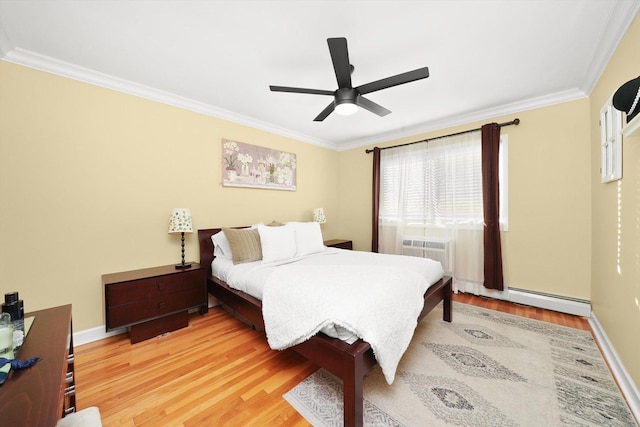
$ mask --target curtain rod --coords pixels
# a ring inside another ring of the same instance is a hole
[[[473,129],[436,137],[407,143],[392,146],[379,148],[382,150],[394,148],[425,142],[427,142],[443,138],[460,135],[477,131],[481,131],[481,127],[476,129]],[[511,121],[497,124],[498,127],[502,127],[512,125],[518,125],[521,119],[517,118]],[[374,149],[366,149],[364,153],[370,153],[374,151]]]

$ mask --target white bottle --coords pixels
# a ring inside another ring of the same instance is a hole
[[[8,359],[14,359],[13,326],[11,321],[11,317],[8,313],[0,313],[0,357]]]

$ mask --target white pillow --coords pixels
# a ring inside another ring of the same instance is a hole
[[[222,258],[231,260],[233,257],[230,245],[225,233],[221,231],[211,236],[212,241],[214,246],[214,256]]]
[[[289,260],[295,257],[296,253],[296,245],[295,232],[292,226],[288,224],[280,227],[271,227],[263,225],[258,225],[258,231],[260,236],[262,251],[262,263],[266,263]]]
[[[297,251],[296,256],[300,257],[316,253],[323,252],[325,249],[320,224],[316,222],[290,222],[294,229],[295,233],[296,245]]]

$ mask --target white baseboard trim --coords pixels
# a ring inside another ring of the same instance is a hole
[[[508,300],[512,302],[550,310],[589,318],[591,315],[591,306],[589,301],[585,301],[565,298],[557,296],[518,289],[509,288],[508,293]]]
[[[74,346],[77,346],[100,340],[106,338],[123,333],[126,333],[126,329],[124,328],[111,331],[107,333],[104,325],[93,328],[81,331],[73,334],[73,340]]]
[[[73,334],[73,338],[74,346],[77,346],[85,344],[127,332],[126,328],[117,329],[109,332],[106,332],[105,324],[97,327],[77,332]],[[214,297],[210,296],[209,295],[208,308],[211,308],[220,304]],[[196,312],[198,309],[191,309],[190,313]]]
[[[589,320],[590,325],[596,340],[622,393],[626,400],[629,407],[637,422],[640,423],[640,393],[633,380],[629,375],[604,331],[595,314],[592,314]]]
[[[500,291],[484,288],[481,284],[467,283],[457,283],[459,291],[463,292],[495,299],[508,301],[529,306],[551,310],[563,313],[586,317],[590,317],[591,313],[591,306],[589,301],[574,299],[515,288],[507,287],[505,291]]]

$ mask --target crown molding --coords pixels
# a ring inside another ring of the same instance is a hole
[[[640,11],[640,0],[617,0],[611,14],[607,19],[607,24],[599,42],[593,58],[587,67],[581,88],[585,93],[590,94],[606,67],[617,48]]]
[[[440,130],[482,120],[489,120],[497,117],[576,100],[589,96],[624,36],[640,11],[640,0],[616,0],[617,5],[613,9],[611,15],[607,17],[607,24],[604,32],[601,36],[596,52],[585,72],[581,85],[577,88],[517,102],[493,108],[476,111],[472,113],[428,122],[409,128],[389,132],[372,137],[352,141],[347,144],[340,145],[337,151],[343,151],[351,149],[364,147],[406,137]]]
[[[14,48],[5,30],[1,18],[0,20],[0,58],[3,58]]]
[[[448,117],[428,122],[412,127],[408,127],[378,135],[372,138],[362,139],[351,142],[347,144],[340,145],[337,151],[344,151],[356,148],[366,147],[375,144],[383,143],[413,135],[417,135],[458,126],[483,120],[492,120],[498,117],[505,116],[539,108],[572,101],[587,97],[586,93],[578,89],[573,89],[543,96],[476,111],[466,114],[459,115],[455,117]]]
[[[618,4],[607,19],[608,23],[599,43],[599,47],[586,70],[582,85],[578,88],[464,114],[432,121],[411,127],[404,127],[371,137],[354,140],[347,143],[338,143],[317,138],[223,109],[171,93],[133,82],[22,49],[14,47],[0,20],[0,59],[20,65],[147,99],[264,131],[339,152],[385,142],[482,120],[488,120],[498,117],[579,99],[588,96],[632,23],[640,10],[640,0],[616,0]]]
[[[13,48],[6,53],[2,59],[6,61],[83,82],[173,106],[250,127],[339,152],[396,139],[492,118],[579,99],[587,96],[583,91],[576,89],[552,94],[458,116],[429,122],[413,127],[407,127],[377,135],[371,138],[358,139],[345,144],[341,144],[320,139],[299,133],[207,104],[113,76],[18,48]],[[2,47],[2,35],[0,30],[0,47]]]
[[[188,98],[93,70],[19,48],[11,48],[7,38],[3,36],[0,26],[0,49],[6,46],[6,51],[1,50],[2,60],[75,80],[162,103],[250,127],[336,151],[337,145],[333,143],[302,134],[239,114]],[[3,44],[3,39],[8,42]]]

